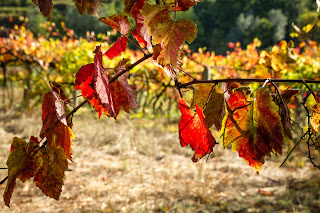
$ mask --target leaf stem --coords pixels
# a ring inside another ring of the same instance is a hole
[[[124,35],[121,36],[123,36],[127,39],[133,44],[145,55],[147,55],[147,53],[137,44],[128,37]]]
[[[302,138],[303,140],[306,135],[307,135],[307,131],[303,136],[300,137],[300,139],[291,150],[288,155],[287,155],[285,159],[279,167],[280,169],[282,167],[289,157],[293,151],[302,140]]]

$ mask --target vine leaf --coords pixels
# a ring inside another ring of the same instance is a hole
[[[40,188],[44,194],[54,199],[58,200],[61,193],[64,182],[64,177],[65,177],[64,173],[68,168],[68,164],[67,157],[64,151],[61,147],[52,147],[52,146],[42,151],[47,153],[42,156],[43,165],[34,177],[35,185]]]
[[[127,15],[129,15],[132,8],[137,1],[140,1],[138,0],[122,0],[124,6],[123,13]]]
[[[197,84],[196,86],[195,84],[195,89],[193,92],[193,98],[192,102],[191,107],[195,107],[197,103],[201,108],[205,108],[203,112],[205,116],[205,119],[208,125],[208,127],[210,127],[214,124],[217,130],[221,130],[222,121],[225,114],[224,94],[220,93],[218,93],[216,87],[212,84]]]
[[[203,1],[201,0],[177,0],[177,4],[176,11],[185,11],[189,9],[191,7],[197,4],[197,2]],[[173,6],[172,10],[173,10],[176,8]]]
[[[183,99],[179,99],[178,107],[182,115],[179,124],[179,133],[180,143],[182,147],[186,146],[189,144],[195,152],[192,161],[196,162],[207,154],[211,153],[215,144],[215,139],[212,135],[205,120],[204,115],[202,111],[202,108],[196,105],[196,112],[190,109],[189,105]]]
[[[59,116],[57,115],[56,102],[56,98],[54,93],[59,94],[63,101],[67,99],[63,92],[62,88],[57,86],[53,84],[52,91],[44,94],[42,102],[42,114],[43,126],[40,135],[41,138],[47,137],[47,143],[48,147],[54,147],[58,146],[62,147],[65,152],[66,156],[71,160],[72,160],[71,156],[71,152],[72,138],[76,138],[75,137],[71,129],[72,126],[71,119],[67,119],[67,126],[63,123],[59,121]],[[64,102],[64,106],[67,112],[69,110]]]
[[[316,101],[317,105],[316,103],[312,108],[312,116],[310,122],[311,127],[315,135],[317,135],[319,131],[320,123],[320,94],[317,94],[316,97]]]
[[[110,26],[114,29],[115,29],[121,33],[121,35],[117,40],[109,49],[109,50],[104,53],[109,59],[112,59],[116,57],[122,52],[126,49],[128,42],[127,36],[129,35],[130,31],[130,23],[128,20],[127,16],[123,15],[116,14],[107,18],[103,17],[98,19],[102,22]]]
[[[273,101],[277,104],[279,108],[278,113],[280,115],[282,124],[284,131],[285,135],[290,139],[292,139],[292,131],[291,133],[292,128],[290,120],[290,111],[288,107],[288,105],[291,101],[292,97],[296,95],[301,91],[297,89],[288,89],[281,93],[281,96],[284,103],[282,103],[280,98],[276,95],[274,93],[273,97]]]
[[[152,36],[152,41],[153,45],[161,44],[162,48],[157,58],[157,64],[164,68],[166,72],[169,77],[175,79],[178,77],[178,73],[180,66],[182,47],[185,41],[192,43],[196,37],[197,31],[197,27],[193,22],[189,20],[183,19],[176,21],[171,20],[170,17],[168,7],[163,8],[159,5],[151,5],[147,3],[142,7],[141,13],[144,17],[144,23],[150,36]]]
[[[130,13],[133,18],[134,18],[136,23],[136,27],[132,32],[133,37],[137,40],[139,44],[142,48],[147,47],[147,48],[150,52],[152,48],[150,35],[148,34],[147,29],[145,23],[144,25],[145,18],[141,13],[140,11],[143,7],[146,1],[147,0],[138,0],[131,9]]]
[[[129,113],[130,110],[133,110],[139,107],[139,106],[136,100],[136,95],[134,90],[135,88],[129,84],[127,80],[129,75],[129,72],[125,72],[127,73],[122,74],[116,81],[111,84],[110,83],[112,98],[116,104],[115,103],[114,108],[116,116],[119,114],[121,108],[128,113]],[[122,60],[117,66],[117,68],[125,68],[125,66],[128,60]],[[116,71],[117,75],[119,71]]]
[[[234,82],[229,82],[225,83],[226,82],[222,83],[222,85],[224,92],[224,97],[225,101],[228,101],[232,92],[234,91],[232,90],[240,87],[240,85],[238,83]]]
[[[52,10],[53,6],[52,0],[32,0],[33,3],[38,6],[40,11],[45,17],[50,18],[50,14]]]
[[[78,11],[82,16],[86,10],[89,15],[92,15],[96,17],[98,17],[99,12],[101,4],[101,1],[99,0],[74,0]]]
[[[108,82],[108,78],[106,72],[103,67],[102,62],[102,57],[101,46],[97,46],[94,52],[96,54],[94,58],[94,85],[95,91],[99,100],[106,109],[107,107],[108,113],[109,113],[111,117],[115,117],[115,113],[111,93],[110,87]]]
[[[107,114],[105,115],[110,116],[109,112],[108,114],[108,109],[103,107],[103,106],[99,101],[97,97],[97,95],[94,89],[93,81],[94,71],[94,63],[92,63],[81,67],[76,75],[75,82],[76,88],[77,90],[81,90],[83,97],[87,99],[91,106],[93,106],[96,110],[98,112],[99,118],[101,117],[102,113]]]
[[[139,45],[140,45],[141,48],[143,48],[147,46],[147,42],[141,37],[139,36],[136,28],[134,29],[133,29],[131,33],[133,37],[137,40]]]
[[[251,100],[248,92],[250,89],[247,90],[243,89],[232,92],[227,103],[227,112],[224,118],[221,133],[221,142],[224,148],[229,144],[232,143],[232,151],[238,151],[240,157],[244,158],[255,171],[259,173],[265,160],[265,156],[270,156],[271,152],[281,154],[284,141],[284,136],[283,129],[277,106],[272,100],[267,89],[265,88],[261,88],[256,91],[256,100]]]
[[[41,167],[43,163],[42,158],[42,154],[39,150],[39,143],[38,139],[32,136],[27,144],[26,141],[17,137],[13,138],[11,145],[10,153],[6,163],[8,167],[8,181],[3,195],[5,204],[9,207],[11,197],[16,184],[16,178],[18,178],[24,182],[29,179],[33,177],[38,172]]]

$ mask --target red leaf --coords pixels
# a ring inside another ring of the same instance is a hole
[[[81,67],[76,75],[75,82],[76,89],[78,90],[80,89],[84,98],[87,98],[93,95],[94,95],[95,90],[91,87],[89,86],[92,84],[94,72],[94,63],[92,63]]]
[[[103,17],[99,18],[100,21],[110,26],[114,29],[115,29],[121,33],[121,35],[123,35],[128,36],[130,32],[130,23],[128,20],[127,16],[120,14],[116,14],[107,18]]]
[[[143,48],[147,46],[147,42],[137,34],[137,30],[136,28],[132,30],[132,35],[138,42],[141,48]]]
[[[41,138],[46,137],[47,141],[48,147],[61,147],[64,151],[67,157],[72,161],[71,154],[72,156],[71,150],[72,140],[71,140],[74,136],[71,128],[72,124],[71,123],[71,119],[67,120],[68,127],[62,123],[58,122],[58,118],[55,103],[56,99],[54,95],[54,91],[50,92],[44,94],[42,102],[42,113],[43,127],[41,131]],[[63,94],[62,90],[59,94]],[[66,111],[68,109],[65,104]],[[62,97],[65,95],[61,95]]]
[[[146,44],[145,46],[141,46],[143,49],[146,45],[149,51],[151,51],[152,47],[150,36],[147,31],[146,27],[144,23],[144,17],[141,13],[140,11],[143,7],[146,1],[147,0],[139,0],[141,1],[137,1],[131,9],[130,13],[131,15],[135,20],[136,24],[136,28],[137,36],[138,36],[142,39],[143,39]],[[134,36],[134,32],[132,30],[132,35],[137,39],[140,45],[141,45],[139,40]]]
[[[115,117],[116,115],[114,110],[112,98],[110,88],[108,81],[108,78],[104,69],[102,65],[102,57],[101,46],[97,46],[94,52],[96,54],[94,58],[94,73],[95,71],[94,80],[94,85],[95,91],[97,94],[99,100],[102,104],[103,106],[107,108],[109,113],[111,117]]]
[[[201,1],[203,0],[177,0],[177,5],[180,11],[185,11],[187,10],[194,5],[198,4],[196,3]]]
[[[99,114],[99,119],[101,116],[103,112],[109,116],[110,116],[107,108],[104,108],[97,98],[97,94],[95,92],[93,84],[94,67],[94,63],[81,67],[76,75],[75,85],[77,90],[81,90],[83,97],[87,99],[90,104],[91,105],[96,109]]]
[[[103,54],[105,55],[110,59],[112,59],[120,55],[121,52],[125,51],[126,47],[127,49],[128,39],[125,37],[122,36],[117,39],[117,41]]]
[[[189,105],[183,100],[185,99],[180,99],[178,106],[180,111],[182,115],[179,124],[179,133],[180,143],[182,147],[186,146],[189,144],[195,153],[192,159],[195,163],[200,159],[207,154],[211,153],[215,144],[215,139],[212,135],[205,120],[203,115],[202,108],[197,105],[196,108],[196,113],[190,109]]]
[[[129,71],[123,74],[112,84],[111,83],[112,97],[113,99],[116,104],[115,107],[115,111],[118,116],[121,106],[128,114],[130,110],[133,110],[139,107],[139,106],[136,100],[136,95],[134,89],[134,87],[129,84],[127,80],[129,75]],[[127,60],[123,60],[118,64],[117,68],[125,68],[125,63],[126,65]],[[121,71],[116,70],[116,74],[117,74]]]

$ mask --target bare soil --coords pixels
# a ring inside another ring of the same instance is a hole
[[[177,124],[169,124],[162,120],[133,119],[123,116],[115,121],[106,117],[99,119],[90,113],[82,113],[74,117],[74,132],[76,136],[73,147],[73,160],[69,166],[72,171],[66,173],[65,184],[59,201],[46,197],[35,185],[32,180],[23,183],[18,180],[11,202],[11,208],[6,207],[2,201],[0,205],[0,213],[15,212],[123,212],[320,212],[320,171],[312,168],[305,156],[300,156],[298,152],[293,154],[283,168],[278,168],[288,151],[284,149],[284,156],[268,158],[259,176],[235,153],[228,149],[224,150],[218,144],[208,160],[204,159],[195,164],[191,160],[193,153],[189,147],[181,148],[179,143],[177,131]],[[17,136],[27,139],[32,135],[38,135],[41,128],[41,115],[38,109],[24,114],[12,111],[0,112],[0,167],[4,167],[9,151],[12,137]],[[7,175],[7,170],[0,170],[0,180]],[[0,191],[2,194],[6,184],[1,184]]]

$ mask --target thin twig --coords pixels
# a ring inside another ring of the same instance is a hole
[[[127,36],[123,35],[121,36],[123,36],[127,39],[133,44],[145,55],[149,54],[147,53],[137,44],[129,38]]]
[[[307,131],[303,136],[300,137],[300,139],[291,150],[288,155],[287,155],[285,159],[279,167],[280,169],[282,167],[289,157],[293,151],[302,140],[302,138],[303,140],[306,135],[307,135]]]
[[[5,182],[8,178],[8,176],[4,178],[0,183],[1,186],[4,182],[5,184]]]

